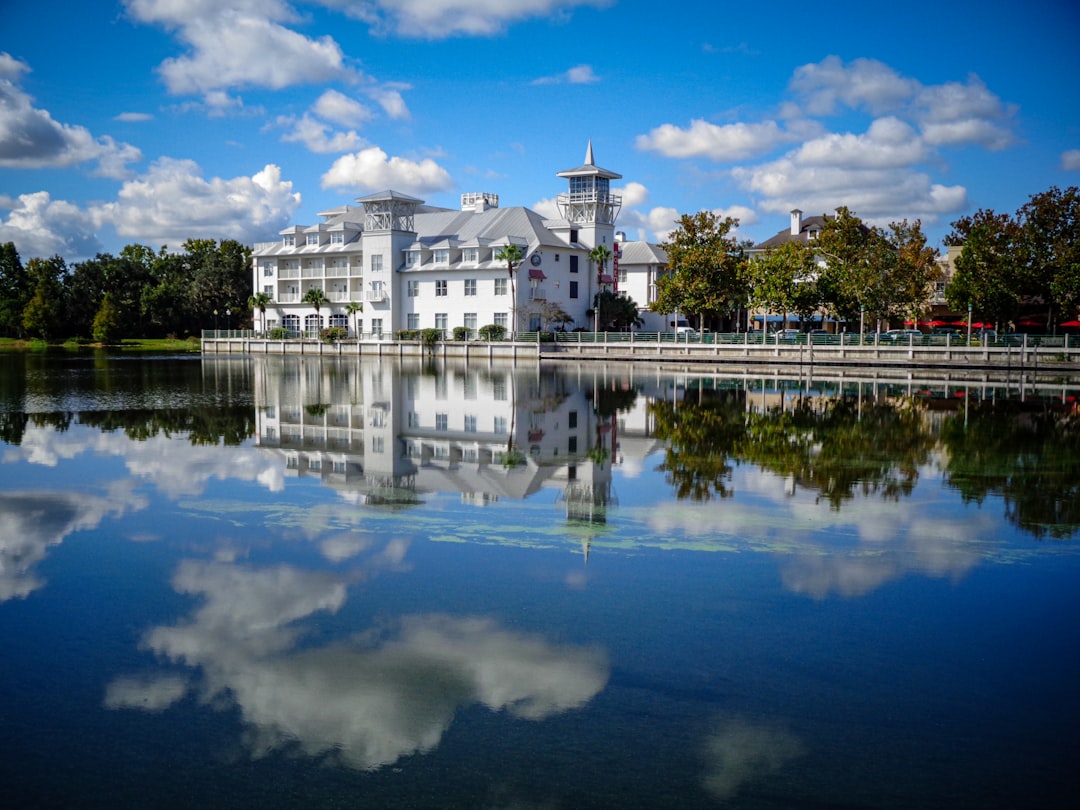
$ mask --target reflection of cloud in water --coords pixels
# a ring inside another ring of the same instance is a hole
[[[854,499],[838,511],[819,501],[814,490],[801,490],[792,495],[785,492],[785,481],[777,475],[753,469],[736,470],[732,488],[742,497],[702,503],[680,502],[678,510],[653,510],[646,521],[658,533],[682,532],[692,537],[717,536],[718,525],[735,540],[759,547],[796,549],[796,553],[782,551],[783,580],[788,589],[820,599],[833,593],[849,596],[866,594],[887,581],[912,573],[938,577],[960,578],[980,562],[986,550],[978,541],[993,537],[994,521],[980,512],[970,513],[963,519],[953,517],[936,520],[928,517],[922,504],[910,499],[893,501],[874,496]],[[838,544],[819,541],[826,536]]]
[[[109,709],[129,708],[141,709],[150,712],[161,712],[185,696],[188,689],[188,679],[179,675],[167,674],[149,678],[121,677],[110,683],[107,689],[104,704]]]
[[[40,491],[0,493],[0,602],[17,597],[25,597],[44,584],[33,571],[33,567],[44,558],[48,547],[59,543],[73,532],[95,528],[109,515],[119,516],[129,509],[145,508],[145,499],[125,491],[124,487],[115,487],[114,492],[105,497],[69,492]]]
[[[345,586],[332,575],[300,571],[289,566],[260,570],[216,563],[184,562],[173,580],[178,591],[204,594],[206,601],[187,623],[153,629],[145,639],[154,651],[202,670],[208,699],[228,695],[234,699],[250,729],[249,741],[256,756],[289,744],[313,756],[333,751],[352,768],[375,768],[435,747],[460,707],[475,703],[525,719],[540,719],[584,705],[605,686],[608,675],[606,656],[594,649],[554,645],[539,637],[510,632],[488,618],[422,615],[403,618],[391,632],[320,647],[293,649],[302,629],[293,622],[320,611],[336,612],[345,601]]]
[[[122,458],[132,475],[151,482],[167,497],[174,498],[201,494],[211,479],[256,481],[271,491],[278,492],[284,488],[284,468],[281,461],[252,447],[229,447],[225,453],[220,447],[209,445],[191,445],[186,439],[159,435],[138,442],[119,432],[106,432],[83,426],[74,426],[63,433],[46,427],[28,428],[19,447],[7,448],[3,459],[5,463],[22,462],[53,466],[61,459],[70,459],[86,453]]]
[[[798,738],[783,729],[748,722],[737,718],[722,721],[714,732],[707,737],[705,745],[706,766],[702,781],[706,790],[721,801],[731,798],[747,783],[765,778],[778,772],[791,761],[803,755],[805,749]]]

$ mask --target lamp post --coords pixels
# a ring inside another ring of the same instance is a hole
[[[215,308],[213,311],[214,318],[214,322],[215,338],[219,336],[217,335],[218,327],[218,310]]]
[[[231,328],[231,308],[226,308],[226,331],[228,332]]]
[[[971,342],[972,328],[973,306],[972,302],[969,301],[968,311],[967,326],[967,342],[970,347]]]
[[[860,305],[860,331],[859,340],[861,346],[865,338],[864,337],[865,305]]]

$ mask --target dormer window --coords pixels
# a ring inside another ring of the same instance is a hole
[[[339,231],[337,232],[331,232],[330,237],[330,244],[335,245],[344,245],[344,232]]]
[[[479,260],[479,252],[478,248],[464,248],[462,258],[463,262],[477,264]]]
[[[283,238],[283,245],[287,247],[295,247],[295,235],[284,235]]]
[[[433,260],[435,265],[449,265],[450,251],[447,249],[437,249],[433,251]]]
[[[420,250],[406,250],[404,253],[405,268],[411,268],[420,265]]]
[[[306,245],[311,246],[317,246],[319,243],[319,238],[318,234],[307,234],[306,239]]]

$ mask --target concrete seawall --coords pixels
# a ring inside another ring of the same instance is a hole
[[[417,341],[340,341],[331,343],[306,339],[274,340],[246,337],[204,338],[201,345],[205,354],[294,354],[319,356],[471,358],[547,361],[583,361],[722,366],[841,366],[958,369],[1012,369],[1045,373],[1080,374],[1080,345],[1060,346],[875,345],[714,343],[590,342],[520,342],[444,341],[427,348]]]

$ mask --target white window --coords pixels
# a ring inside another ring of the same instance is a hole
[[[383,258],[382,254],[373,254],[370,258],[370,268],[372,272],[381,272],[383,268]]]
[[[506,295],[508,290],[508,279],[504,278],[496,278],[494,281],[494,294],[498,296],[501,295]]]
[[[436,413],[436,422],[435,429],[439,431],[446,431],[448,428],[448,414],[444,413]]]
[[[464,279],[464,292],[465,296],[477,296],[477,283],[476,279]]]
[[[419,280],[408,280],[407,285],[407,295],[410,297],[417,297],[419,294],[419,288],[420,284]]]
[[[264,285],[263,289],[263,293],[268,296],[272,297],[274,292],[274,285]]]
[[[411,330],[415,330],[420,328],[420,317],[419,313],[407,313],[407,328]]]
[[[319,234],[306,234],[306,244],[309,246],[317,246],[319,243]]]
[[[410,268],[420,264],[420,252],[417,250],[407,250],[405,253],[405,267]]]
[[[475,334],[477,327],[477,313],[464,313],[463,326],[470,330],[471,335]]]
[[[263,273],[264,277],[270,277],[274,275],[274,267],[273,263],[263,263]]]
[[[377,318],[372,320],[372,324],[371,325],[373,334],[377,337],[381,338],[383,329],[383,319]]]
[[[283,245],[289,247],[295,247],[295,235],[285,235],[283,238]]]
[[[439,297],[447,295],[447,280],[436,280],[435,285],[435,294]]]
[[[493,425],[495,434],[504,435],[508,433],[507,418],[503,416],[495,416]]]
[[[447,313],[435,313],[435,328],[438,329],[446,330],[448,325],[448,317]]]
[[[344,231],[338,231],[336,232],[330,232],[330,244],[335,245],[344,245]]]
[[[437,249],[433,251],[433,260],[435,265],[449,265],[449,257],[450,253],[448,249]]]
[[[494,379],[492,385],[493,399],[497,401],[506,401],[508,397],[507,382],[505,377],[503,377]]]
[[[494,315],[494,324],[502,327],[505,329],[508,325],[508,317],[506,312],[495,312]]]
[[[464,431],[473,433],[477,432],[477,417],[474,415],[465,415],[464,420]]]
[[[407,427],[412,428],[416,428],[420,427],[420,418],[418,412],[407,412]]]
[[[385,452],[385,438],[381,436],[372,436],[372,450],[374,453],[381,454]]]
[[[462,255],[463,262],[478,263],[479,259],[479,250],[476,248],[464,248]]]

